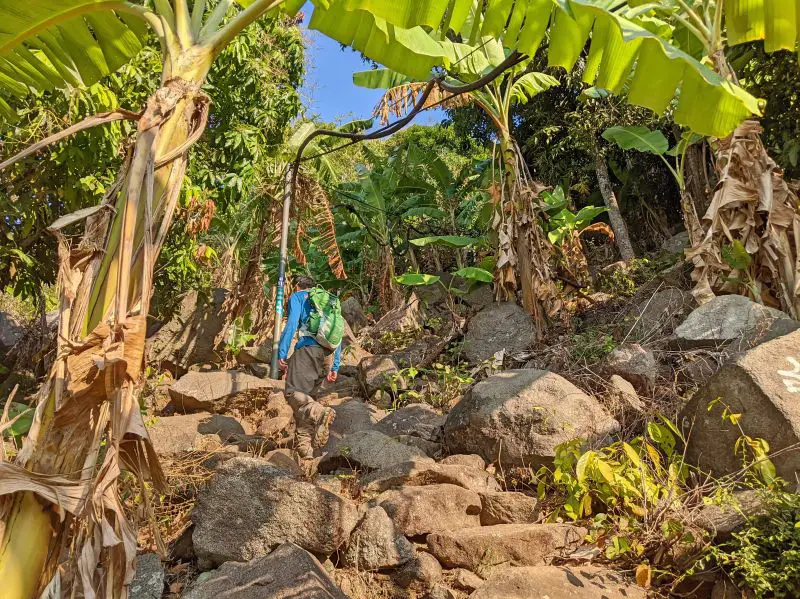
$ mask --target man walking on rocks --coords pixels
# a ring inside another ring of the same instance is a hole
[[[333,382],[337,379],[341,356],[341,342],[334,351],[322,347],[313,334],[308,331],[308,324],[315,309],[308,290],[314,289],[315,283],[311,277],[301,276],[297,279],[296,290],[289,298],[287,322],[279,342],[279,363],[282,371],[288,371],[285,388],[285,397],[293,410],[296,429],[295,447],[301,459],[312,459],[314,448],[323,446],[327,443],[330,426],[336,416],[334,410],[315,401],[311,395],[314,388],[325,379],[329,382]],[[300,335],[291,358],[287,358],[293,338],[298,331]],[[333,353],[332,364],[329,358]]]

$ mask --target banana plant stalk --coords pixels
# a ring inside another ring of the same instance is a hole
[[[191,11],[186,0],[155,0],[153,10],[123,2],[107,2],[109,10],[145,21],[157,35],[163,52],[162,85],[149,99],[143,112],[137,116],[137,133],[131,154],[101,207],[89,215],[83,240],[74,248],[55,230],[59,240],[60,321],[56,362],[40,394],[30,434],[15,463],[0,462],[0,583],[3,599],[36,599],[46,591],[54,595],[63,582],[88,599],[125,597],[135,569],[136,537],[122,510],[117,491],[117,479],[123,467],[135,473],[141,480],[163,485],[163,477],[140,414],[136,397],[143,366],[146,320],[152,288],[153,267],[169,230],[179,197],[189,150],[206,127],[210,101],[201,89],[214,59],[243,28],[271,11],[275,13],[284,0],[257,0],[225,22],[232,0],[222,0],[206,15],[205,0],[196,0]],[[67,565],[58,563],[62,556],[69,556]]]

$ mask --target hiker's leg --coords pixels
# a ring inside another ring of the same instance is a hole
[[[296,349],[289,362],[285,397],[293,410],[296,426],[296,448],[301,457],[306,458],[312,457],[314,446],[319,447],[327,442],[329,426],[336,414],[331,408],[326,408],[314,400],[310,394],[320,378],[320,372],[324,365],[325,351],[320,346],[312,345]]]

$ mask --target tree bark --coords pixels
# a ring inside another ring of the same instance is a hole
[[[628,261],[636,258],[626,225],[621,213],[616,197],[612,188],[605,158],[598,152],[595,159],[596,173],[601,193],[608,211],[609,217],[618,249],[623,260]]]

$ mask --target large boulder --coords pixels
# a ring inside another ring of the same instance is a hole
[[[341,305],[342,315],[353,331],[356,334],[363,328],[367,326],[369,322],[359,301],[354,297],[350,295]]]
[[[479,569],[498,565],[511,566],[522,566],[543,565],[551,563],[553,559],[566,557],[577,549],[582,543],[587,531],[582,528],[568,524],[506,524],[439,531],[429,534],[427,538],[428,550],[447,568],[462,567],[474,572]]]
[[[414,557],[414,547],[405,537],[398,533],[392,520],[382,507],[377,506],[367,509],[363,518],[351,535],[347,548],[343,556],[344,564],[365,571],[371,571],[399,567]]]
[[[190,292],[184,297],[176,314],[148,342],[148,361],[177,372],[185,371],[191,365],[201,363],[219,363],[221,355],[216,349],[215,340],[224,326],[225,318],[221,308],[227,293],[225,289],[215,289],[210,298],[201,298],[197,291]]]
[[[24,329],[16,319],[11,315],[5,312],[0,311],[0,358],[8,353],[22,337],[24,333]]]
[[[158,554],[152,553],[137,556],[136,572],[130,588],[129,599],[161,599],[164,591],[165,571],[164,567]]]
[[[230,561],[247,561],[264,555],[283,543],[293,543],[315,554],[326,555],[335,551],[347,541],[358,520],[357,508],[351,502],[302,480],[262,459],[235,456],[221,465],[207,485],[199,492],[192,516],[194,525],[193,544],[200,566],[205,569]]]
[[[414,403],[402,407],[392,412],[380,421],[375,428],[386,435],[393,437],[404,435],[413,436],[432,441],[437,441],[441,439],[445,417],[434,410],[430,405],[422,403]]]
[[[727,295],[716,297],[694,310],[682,324],[675,329],[675,345],[682,349],[692,349],[702,347],[717,347],[731,343],[744,342],[746,347],[774,338],[800,328],[800,323],[794,321],[781,311],[763,306],[743,296],[737,295]]]
[[[654,388],[657,371],[657,362],[652,351],[647,350],[637,343],[621,344],[609,353],[603,360],[603,369],[608,376],[618,375],[631,383],[639,393],[650,394]]]
[[[374,333],[378,338],[388,333],[396,333],[411,330],[418,330],[424,325],[424,315],[421,304],[416,295],[412,293],[410,297],[403,305],[388,312],[374,325]]]
[[[692,398],[684,408],[681,415],[688,436],[687,461],[716,475],[730,474],[741,469],[742,463],[734,448],[743,433],[752,438],[767,440],[777,473],[787,481],[794,481],[800,468],[800,452],[787,450],[800,442],[800,335],[798,331],[761,345],[740,355],[721,368]],[[739,414],[735,424],[722,414]]]
[[[452,453],[475,453],[490,462],[500,461],[503,465],[535,467],[551,462],[557,445],[578,437],[593,441],[603,440],[620,427],[595,399],[587,395],[567,380],[553,373],[532,369],[502,371],[477,384],[453,409],[448,416],[444,430],[446,444]]]
[[[404,567],[397,572],[393,578],[395,583],[403,588],[418,587],[425,589],[429,588],[442,578],[442,568],[438,561],[431,554],[424,552],[417,552],[414,558],[408,562]]]
[[[331,472],[341,467],[371,471],[416,459],[430,460],[422,450],[406,445],[379,432],[370,430],[363,430],[354,432],[343,437],[328,447],[328,452],[319,463],[319,472],[324,473]]]
[[[397,490],[390,490],[383,493],[374,500],[374,504],[381,506],[392,520],[397,530],[407,536],[417,536],[440,530],[456,530],[480,525],[481,497],[473,492],[458,486],[447,484],[437,484],[428,486],[414,487],[407,487]]]
[[[468,465],[437,463],[431,460],[413,460],[405,462],[398,463],[371,473],[361,478],[360,489],[363,494],[374,494],[402,487],[421,486],[433,484],[453,484],[477,492],[493,492],[500,491],[500,487],[495,478],[483,469]]]
[[[269,554],[245,563],[227,562],[207,577],[191,586],[182,599],[213,599],[217,598],[236,599],[347,599],[315,557],[295,544],[287,543],[282,545]]]
[[[489,305],[471,319],[464,341],[464,352],[467,359],[473,363],[478,363],[491,358],[498,352],[504,350],[509,353],[522,352],[530,348],[535,336],[535,331],[532,316],[512,301]]]
[[[646,599],[647,591],[628,580],[617,571],[595,566],[540,566],[503,569],[496,571],[469,599]]]
[[[239,371],[225,370],[227,371],[197,372],[189,372],[170,386],[169,391],[171,399],[170,406],[179,411],[196,411],[201,410],[220,413],[228,412],[237,402],[245,402],[252,409],[259,405],[259,398],[262,404],[272,391],[283,389],[283,381],[259,378]]]

